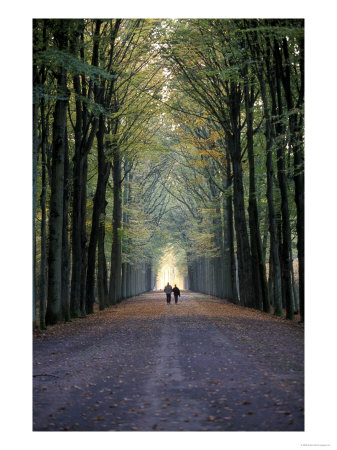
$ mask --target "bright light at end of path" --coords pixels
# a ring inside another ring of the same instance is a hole
[[[168,252],[162,259],[157,273],[156,282],[156,289],[161,290],[159,289],[164,289],[165,285],[169,282],[172,287],[176,284],[180,289],[185,289],[185,275],[177,266],[175,262],[175,254],[172,252]]]

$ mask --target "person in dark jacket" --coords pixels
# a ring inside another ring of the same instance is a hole
[[[170,282],[168,282],[164,289],[164,291],[166,294],[167,300],[167,304],[170,304],[171,300],[172,286],[168,283]]]
[[[172,290],[174,294],[175,304],[179,303],[178,302],[178,296],[180,296],[180,291],[178,287],[177,288],[176,283],[174,287]]]

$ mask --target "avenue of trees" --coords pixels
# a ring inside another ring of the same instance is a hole
[[[297,311],[304,322],[304,24],[302,20],[252,20],[196,19],[186,20],[122,19],[39,19],[33,21],[33,288],[33,321],[41,327],[93,313],[95,301],[101,309],[153,288],[159,263],[170,244],[177,249],[177,264],[185,266],[189,289],[228,299],[238,304],[281,315],[284,308],[290,320]],[[293,265],[298,262],[298,279]]]

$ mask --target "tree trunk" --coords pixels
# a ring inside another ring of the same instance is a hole
[[[73,209],[72,232],[72,270],[71,293],[71,317],[78,317],[85,315],[85,310],[86,294],[85,289],[86,285],[87,253],[86,244],[87,246],[86,227],[86,197],[87,161],[87,156],[91,148],[97,129],[98,120],[94,120],[93,124],[88,138],[83,137],[84,142],[81,141],[77,143],[75,137],[75,154],[73,160]],[[83,139],[79,135],[77,139]],[[82,123],[81,118],[78,123]]]
[[[87,177],[88,165],[87,154],[83,157],[81,166],[82,168],[82,173],[81,180],[82,178],[81,200],[80,198],[81,204],[81,272],[80,283],[81,281],[80,290],[80,308],[82,318],[86,315],[86,282],[87,260],[87,243],[86,220],[86,215],[87,193]]]
[[[47,173],[46,160],[47,133],[46,129],[45,116],[44,99],[41,99],[41,113],[42,135],[42,157],[41,178],[42,186],[40,199],[41,215],[41,255],[40,268],[39,309],[39,313],[40,329],[46,329],[45,322],[47,292],[47,259],[46,236],[46,196],[47,186],[46,175]]]
[[[67,131],[66,129],[65,151],[64,166],[64,176],[63,221],[62,250],[62,280],[61,295],[62,311],[62,315],[65,321],[69,321],[70,319],[70,251],[68,233],[68,210],[70,191],[70,180],[69,157]]]
[[[41,128],[41,193],[40,197],[41,219],[41,252],[40,269],[39,292],[39,320],[41,330],[46,328],[45,320],[47,296],[47,221],[46,208],[47,186],[47,161],[48,139],[49,134],[48,117],[46,117],[45,104],[45,99],[43,96],[40,100]],[[43,22],[43,50],[46,50],[47,32],[46,19]],[[41,84],[44,85],[47,77],[47,70],[43,67],[41,70]]]
[[[269,271],[268,282],[268,286],[270,301],[271,304],[274,308],[274,315],[275,313],[274,291],[274,270],[273,265],[272,252],[270,252],[269,257]],[[282,312],[282,308],[280,308],[280,313],[276,314],[281,316]]]
[[[237,251],[240,293],[240,300],[243,305],[249,307],[255,307],[252,273],[252,267],[250,249],[245,214],[244,197],[241,158],[240,135],[238,131],[230,138],[230,151],[233,169],[234,201],[234,210],[235,226],[237,245]]]
[[[274,314],[278,316],[282,316],[282,287],[281,270],[279,252],[279,244],[277,232],[277,226],[274,202],[274,189],[273,182],[274,176],[273,159],[272,155],[274,143],[274,137],[270,109],[268,100],[263,67],[266,65],[271,94],[275,93],[271,81],[272,70],[270,63],[270,44],[268,40],[265,44],[267,49],[267,57],[261,54],[259,45],[256,34],[251,42],[248,37],[248,42],[254,57],[258,62],[255,68],[260,86],[263,103],[265,123],[266,151],[267,192],[266,193],[268,209],[270,240],[270,246],[269,287],[273,288],[272,292],[269,288],[269,295],[273,300]]]
[[[266,194],[268,206],[270,241],[270,251],[272,263],[272,271],[269,276],[272,276],[272,282],[268,285],[273,285],[273,291],[271,294],[273,298],[274,314],[278,316],[282,316],[282,295],[281,270],[279,252],[279,247],[276,218],[274,203],[274,185],[273,187],[274,171],[272,154],[273,148],[273,139],[272,124],[269,105],[266,90],[265,81],[262,73],[258,73],[264,109],[265,123],[266,151],[266,163],[267,185],[267,190]]]
[[[224,218],[224,223],[228,222],[224,230],[224,247],[227,254],[230,262],[231,284],[232,295],[232,299],[235,304],[239,303],[239,294],[237,289],[236,276],[236,268],[234,246],[234,235],[233,212],[233,201],[231,193],[230,195],[231,183],[231,172],[230,159],[228,149],[226,155],[226,167],[227,177],[225,186],[228,191],[226,195],[226,199],[224,207],[224,213],[226,210],[226,215]]]
[[[305,275],[304,264],[305,264],[304,253],[305,246],[304,245],[305,233],[304,222],[305,214],[304,207],[305,209],[304,194],[304,159],[303,150],[297,147],[294,151],[294,162],[295,170],[294,168],[295,194],[295,200],[297,208],[297,234],[298,238],[297,247],[298,254],[299,274],[299,296],[300,316],[300,320],[303,324],[305,315],[304,292],[304,279]]]
[[[88,250],[88,261],[86,279],[86,310],[87,314],[91,314],[94,312],[95,292],[95,275],[96,255],[96,251],[98,239],[99,217],[99,208],[98,199],[99,195],[98,192],[100,187],[99,176],[99,168],[98,170],[98,174],[96,190],[93,203],[92,223],[89,243]]]
[[[73,81],[76,98],[75,150],[73,161],[73,212],[72,235],[72,270],[71,293],[71,314],[73,318],[86,315],[86,288],[87,254],[86,217],[86,200],[87,162],[88,154],[92,146],[98,127],[98,119],[89,120],[89,115],[87,109],[86,102],[82,102],[80,98],[87,98],[91,101],[94,92],[94,100],[98,102],[98,89],[95,84],[94,90],[92,87],[92,80],[89,81],[89,88],[88,90],[85,75],[77,75],[73,76]],[[81,59],[84,60],[83,33],[83,22],[80,22],[75,37],[72,42],[72,51],[76,56],[79,49]],[[98,66],[99,32],[101,24],[101,20],[97,18],[96,23],[94,45],[93,43],[92,66]]]
[[[127,276],[127,263],[123,262],[122,265],[122,280],[121,297],[122,299],[126,299],[127,297],[127,293],[126,295],[127,289],[126,290]]]
[[[286,305],[286,316],[288,320],[294,320],[293,299],[291,281],[292,260],[290,260],[291,248],[291,235],[289,215],[287,181],[285,171],[285,161],[284,142],[277,142],[277,173],[281,196],[282,229],[282,276],[284,284]],[[275,41],[275,52],[274,50],[276,65],[276,87],[278,107],[278,118],[275,127],[278,137],[282,136],[284,133],[283,125],[279,122],[283,119],[282,99],[280,85],[280,64],[279,53],[277,49],[277,44]],[[276,113],[272,115],[276,118]]]
[[[102,310],[108,305],[108,297],[107,276],[107,272],[105,252],[104,246],[105,230],[105,210],[106,202],[104,208],[104,212],[101,213],[99,221],[98,238],[98,256],[97,254],[98,261],[97,287],[98,297],[99,309]]]
[[[262,247],[264,260],[266,261],[267,255],[268,240],[269,236],[268,229],[269,231],[268,214],[268,210],[266,209],[264,216],[265,216],[264,221],[263,232]],[[270,297],[270,292],[268,289],[269,295]]]
[[[32,123],[33,127],[33,168],[33,180],[32,219],[32,232],[33,230],[32,241],[33,246],[32,265],[33,270],[32,273],[32,286],[33,290],[32,292],[33,308],[32,312],[33,328],[37,327],[36,326],[36,253],[36,231],[35,227],[36,207],[37,173],[38,149],[38,124],[39,102],[39,97],[37,93],[37,88],[39,84],[39,75],[37,66],[34,63],[33,68],[33,119]],[[37,24],[36,20],[33,20],[33,28],[36,33]],[[37,38],[34,32],[34,44],[36,43]]]
[[[126,208],[131,196],[129,181],[129,167],[127,163],[125,163],[124,189],[123,190],[123,228],[125,228],[128,222],[128,216],[126,210]],[[127,298],[127,291],[126,287],[127,281],[127,263],[123,261],[122,266],[122,277],[121,298],[123,299]],[[122,247],[122,260],[125,259],[123,245]]]
[[[82,257],[81,234],[81,224],[82,220],[81,213],[81,203],[82,179],[83,171],[81,167],[82,124],[83,117],[80,97],[81,93],[80,88],[80,79],[79,75],[76,75],[73,80],[75,92],[77,96],[76,101],[76,113],[75,136],[75,151],[73,159],[73,180],[72,213],[72,268],[71,291],[71,300],[70,307],[71,317],[80,317],[81,313],[81,289]]]
[[[255,294],[256,298],[255,305],[257,309],[263,309],[264,312],[270,312],[270,307],[267,282],[266,277],[265,263],[263,254],[259,223],[258,211],[256,197],[255,172],[254,150],[253,143],[253,115],[254,97],[253,86],[250,93],[249,90],[248,81],[246,81],[244,89],[245,93],[246,116],[247,128],[247,143],[249,167],[249,221],[251,238],[252,266],[253,278],[255,285]]]
[[[127,263],[126,276],[126,294],[127,298],[131,297],[131,275],[132,269],[130,263]]]
[[[32,317],[33,321],[33,328],[37,327],[36,326],[36,232],[35,227],[36,205],[36,196],[37,174],[37,158],[38,138],[37,133],[38,111],[38,103],[33,104],[33,197],[32,220],[32,226],[33,236],[32,234],[33,252],[32,256],[33,258],[33,270],[32,274],[33,280],[32,284],[33,290],[33,313]]]
[[[217,250],[218,255],[209,259],[209,263],[211,275],[207,281],[208,285],[207,289],[211,295],[223,297],[224,293],[224,264],[225,260],[224,256],[224,244],[223,237],[224,235],[222,226],[221,209],[221,201],[219,188],[214,184],[211,178],[208,179],[209,185],[215,210],[212,220],[213,236],[214,245]]]
[[[80,218],[81,248],[81,265],[80,288],[80,309],[82,317],[86,315],[87,295],[86,284],[88,257],[86,224],[87,218],[86,210],[87,200],[87,182],[88,160],[88,155],[99,126],[99,120],[95,119],[92,123],[91,132],[88,134],[89,124],[89,117],[86,103],[83,103],[82,120],[82,140],[80,148],[81,159],[80,164],[82,173],[81,178],[80,206],[81,214]],[[103,89],[98,87],[95,83],[94,87],[90,78],[88,92],[86,86],[85,75],[82,74],[82,96],[91,99],[93,91],[94,95],[94,100],[99,103]],[[102,21],[98,18],[95,22],[95,27],[92,57],[92,66],[98,66],[98,57],[100,38],[100,28]],[[84,37],[82,28],[81,33],[81,44],[80,52],[82,60],[84,60]],[[91,298],[90,308],[93,308],[93,303]],[[94,252],[97,249],[95,244]],[[94,265],[95,268],[95,260]]]
[[[109,304],[108,293],[107,268],[104,245],[105,233],[105,211],[107,203],[105,198],[106,192],[106,188],[109,177],[111,167],[110,163],[105,161],[104,144],[103,140],[104,136],[104,121],[102,116],[100,119],[99,129],[97,135],[97,147],[99,158],[99,175],[103,180],[103,189],[99,191],[100,195],[98,203],[100,204],[99,212],[98,231],[98,252],[97,256],[98,260],[98,273],[97,277],[98,291],[98,300],[100,309],[105,309],[103,308]]]
[[[104,281],[103,273],[104,267],[103,258],[105,258],[104,251],[105,222],[106,192],[106,188],[110,170],[110,163],[106,162],[104,150],[104,136],[105,132],[104,117],[100,115],[99,124],[99,128],[97,132],[97,141],[98,175],[92,215],[92,225],[89,245],[88,250],[88,261],[86,287],[86,309],[88,314],[93,313],[93,307],[95,299],[94,293],[95,281],[95,269],[96,251],[98,240],[101,239],[98,260],[98,267],[98,280],[100,284],[98,289],[99,305],[105,305],[106,301],[104,294]]]
[[[193,291],[194,290],[195,292],[194,277],[194,267],[195,265],[193,259],[192,261],[192,256],[190,252],[187,249],[186,254],[186,258],[188,274],[189,289]],[[156,286],[156,287],[157,289],[162,287]]]
[[[293,267],[293,265],[292,264],[291,279],[293,292],[294,306],[295,314],[298,314],[299,310],[299,294],[298,289],[295,278]]]
[[[304,322],[304,162],[303,139],[303,116],[302,110],[304,102],[304,38],[299,38],[300,72],[301,82],[299,96],[295,110],[291,86],[290,71],[290,64],[288,50],[288,44],[286,39],[283,40],[283,46],[286,62],[285,74],[282,78],[289,116],[290,138],[290,142],[293,150],[294,158],[294,173],[295,195],[295,201],[297,209],[297,221],[296,225],[297,233],[297,242],[299,273],[299,298],[301,322]]]
[[[115,304],[121,300],[121,272],[122,268],[121,251],[121,237],[120,232],[122,223],[122,209],[121,186],[121,159],[118,147],[115,143],[113,150],[113,196],[114,200],[113,211],[113,240],[111,254],[110,284],[109,295],[109,300],[110,304]]]
[[[66,70],[61,68],[61,72],[58,77],[58,98],[56,102],[54,114],[53,133],[52,166],[51,192],[50,201],[49,238],[48,273],[48,301],[46,315],[46,325],[54,324],[62,319],[61,296],[61,279],[63,220],[63,202],[64,180],[64,166],[66,117],[68,101],[68,96],[66,80]],[[61,30],[56,40],[59,41],[61,50],[66,48],[67,40],[60,26]],[[65,22],[62,19],[61,23]]]

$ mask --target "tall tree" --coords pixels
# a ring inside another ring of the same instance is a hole
[[[87,103],[92,100],[94,85],[93,80],[93,76],[90,77],[87,90],[87,82],[85,74],[75,73],[73,80],[74,90],[76,97],[75,149],[73,161],[73,197],[72,220],[72,270],[71,293],[71,313],[72,317],[77,317],[85,315],[86,255],[86,197],[87,169],[87,160],[88,154],[91,149],[98,127],[98,119],[93,113],[88,110]],[[84,25],[83,21],[77,21],[75,25],[72,43],[72,51],[75,55],[79,52],[82,60],[84,60],[83,36],[84,30]],[[101,21],[97,20],[95,26],[95,31],[91,65],[98,66],[99,33]]]
[[[86,309],[88,313],[92,313],[95,299],[94,289],[95,287],[95,277],[96,249],[98,243],[98,293],[100,309],[104,308],[107,302],[107,288],[105,278],[106,265],[104,247],[105,223],[106,193],[106,188],[111,166],[106,154],[104,140],[106,132],[106,113],[101,113],[99,117],[99,123],[96,136],[97,140],[97,165],[98,169],[97,184],[94,199],[94,205],[92,215],[92,224],[88,252],[88,262],[86,284]],[[100,81],[100,85],[95,88],[95,98],[106,111],[110,108],[115,80],[113,57],[116,52],[116,39],[122,20],[116,19],[113,26],[111,26],[110,37],[109,41],[110,45],[110,58],[109,63],[106,69],[111,75],[110,86],[103,77]],[[96,39],[98,39],[99,25],[96,21]]]
[[[275,120],[275,128],[278,139],[276,143],[277,147],[277,173],[281,196],[282,232],[282,240],[281,244],[282,254],[282,276],[285,300],[286,304],[286,312],[287,318],[292,320],[294,316],[293,294],[292,291],[291,278],[292,262],[290,258],[291,252],[291,233],[289,216],[288,195],[285,164],[285,143],[281,136],[285,136],[285,132],[284,125],[282,121],[283,117],[283,105],[281,89],[280,54],[278,44],[274,39],[275,78],[270,77],[273,111]],[[272,89],[276,89],[277,98],[275,98],[275,91]]]
[[[254,148],[253,137],[253,119],[254,97],[254,88],[249,79],[248,69],[244,65],[243,74],[245,79],[244,86],[245,107],[247,128],[247,145],[249,165],[249,206],[250,240],[252,255],[252,269],[255,286],[256,306],[258,309],[262,309],[266,312],[270,312],[270,306],[266,275],[265,262],[262,247],[261,237],[259,225],[259,218],[256,195]]]
[[[57,98],[55,106],[53,122],[52,163],[49,230],[48,280],[48,300],[46,314],[46,325],[57,323],[62,318],[61,299],[61,278],[62,256],[63,218],[64,169],[64,158],[66,146],[66,117],[69,98],[67,87],[67,76],[65,67],[62,64],[57,70],[56,74],[57,84]],[[68,45],[68,22],[64,19],[55,21],[55,28],[54,37],[57,48],[61,51],[66,50]]]
[[[267,95],[266,80],[266,71],[270,70],[269,66],[264,63],[270,60],[270,47],[266,41],[266,58],[264,59],[264,53],[261,47],[262,46],[257,29],[257,23],[253,22],[254,28],[251,37],[247,32],[246,39],[251,51],[254,62],[255,72],[259,82],[261,95],[263,103],[265,124],[266,154],[266,167],[267,187],[266,198],[267,196],[270,239],[270,254],[269,277],[272,290],[269,294],[272,295],[275,315],[282,315],[282,298],[281,275],[281,270],[279,252],[279,245],[277,232],[276,215],[274,201],[274,169],[272,156],[274,147],[275,134],[273,130],[270,103]],[[247,23],[247,28],[250,28],[251,23]]]
[[[33,168],[32,166],[33,177],[32,196],[33,194],[32,211],[32,226],[33,234],[32,238],[33,244],[32,266],[33,270],[32,274],[33,278],[33,316],[32,314],[33,322],[33,327],[35,327],[36,315],[36,287],[37,283],[36,276],[36,233],[35,229],[36,205],[37,179],[38,142],[38,124],[39,102],[38,87],[40,83],[40,78],[36,61],[36,53],[38,45],[38,38],[37,31],[38,25],[36,20],[33,20],[33,92],[33,127],[32,131],[33,143]]]

